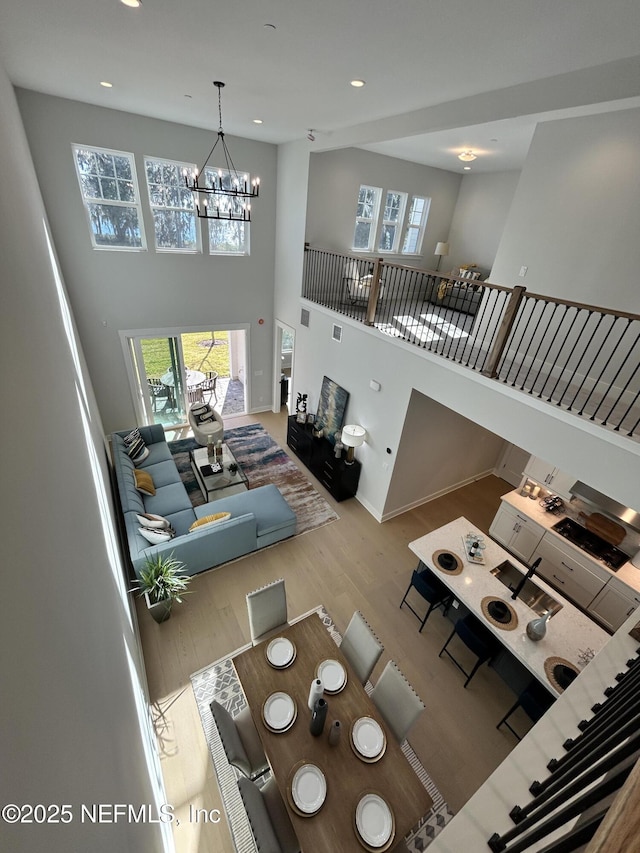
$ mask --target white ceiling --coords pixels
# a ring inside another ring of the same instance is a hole
[[[306,137],[309,127],[314,129],[313,151],[350,144],[456,171],[463,169],[455,154],[467,147],[479,152],[473,172],[521,168],[537,120],[594,110],[640,105],[640,65],[638,60],[639,0],[423,0],[324,0],[323,4],[306,0],[216,0],[144,0],[141,9],[129,9],[116,0],[0,0],[0,59],[15,85],[90,103],[205,128],[217,129],[217,95],[211,81],[223,80],[223,124],[227,133],[277,144]],[[366,87],[355,90],[348,82],[355,77],[365,79]],[[99,86],[102,79],[114,83],[111,90]]]

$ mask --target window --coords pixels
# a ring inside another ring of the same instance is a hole
[[[406,226],[402,250],[402,254],[419,254],[421,251],[423,238],[430,205],[430,199],[413,195]]]
[[[145,157],[145,167],[149,200],[154,221],[155,244],[158,251],[192,252],[200,252],[200,229],[196,227],[196,217],[193,193],[186,187],[182,169],[193,172],[196,165]]]
[[[385,205],[383,215],[383,219],[378,248],[380,252],[385,252],[394,253],[398,251],[401,230],[407,198],[407,194],[393,191],[387,191]]]
[[[361,186],[359,190],[353,246],[353,250],[369,251],[373,250],[382,190],[379,188],[367,186]]]
[[[74,161],[84,204],[87,212],[93,248],[124,250],[137,250],[147,248],[142,218],[139,193],[133,154],[85,146],[73,145]]]
[[[209,219],[209,253],[214,254],[226,254],[249,255],[249,222],[235,220]],[[243,207],[249,200],[228,196],[209,196],[208,201],[209,208],[217,207],[221,216],[231,211],[235,214],[242,214]],[[215,173],[219,181],[221,177],[224,189],[233,189],[234,176],[226,170],[217,170],[206,168],[205,173],[205,186],[212,186]],[[247,183],[251,182],[247,175]]]

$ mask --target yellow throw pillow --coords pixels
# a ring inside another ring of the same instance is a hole
[[[205,529],[231,517],[231,512],[220,512],[215,514],[209,515],[195,521],[189,528],[189,532],[196,532]]]
[[[156,490],[151,475],[147,472],[136,468],[134,471],[136,489],[145,495],[152,496],[156,495]]]

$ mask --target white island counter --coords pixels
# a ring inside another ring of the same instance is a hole
[[[468,532],[477,530],[465,517],[460,518],[409,543],[409,547],[424,564],[434,572],[468,610],[480,619],[499,640],[501,644],[555,695],[559,695],[557,688],[547,677],[544,664],[547,659],[556,656],[567,660],[581,668],[580,651],[590,648],[597,653],[610,639],[608,634],[541,579],[535,576],[534,583],[564,606],[548,621],[546,637],[537,642],[531,641],[526,634],[526,624],[538,615],[521,601],[512,599],[510,590],[491,574],[491,570],[507,560],[525,575],[527,567],[483,533],[486,547],[482,553],[485,560],[485,565],[473,564],[466,556],[463,546],[463,539]],[[513,606],[518,618],[518,626],[512,630],[506,630],[491,623],[483,614],[481,603],[486,596],[498,598]],[[451,551],[463,562],[463,571],[457,575],[440,570],[433,554],[441,550]]]

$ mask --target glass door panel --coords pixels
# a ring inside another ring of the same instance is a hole
[[[184,396],[184,371],[179,337],[138,338],[140,359],[139,372],[148,423],[160,423],[166,426],[186,422],[186,412]]]

